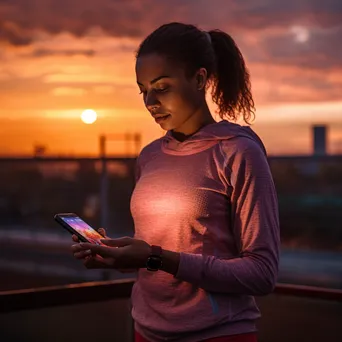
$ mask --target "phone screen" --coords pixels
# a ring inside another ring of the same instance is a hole
[[[79,217],[76,216],[72,217],[66,217],[61,216],[61,219],[70,226],[76,231],[83,236],[91,243],[93,243],[103,245],[103,243],[99,240],[104,238],[103,236],[98,233],[95,229],[90,226]]]

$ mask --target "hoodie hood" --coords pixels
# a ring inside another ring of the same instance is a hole
[[[243,126],[223,120],[222,121],[213,123],[205,126],[198,131],[183,142],[176,140],[172,135],[171,131],[168,131],[162,139],[162,149],[166,154],[183,155],[189,155],[197,153],[207,149],[213,146],[222,140],[227,140],[239,137],[243,137],[254,140],[260,147],[266,156],[266,150],[261,140],[255,132],[248,126]]]

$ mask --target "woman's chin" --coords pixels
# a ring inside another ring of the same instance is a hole
[[[168,119],[164,121],[159,123],[159,125],[162,129],[167,131],[173,129],[174,127],[174,125],[172,123],[172,118],[168,118]]]

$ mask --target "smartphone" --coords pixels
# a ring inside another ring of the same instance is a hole
[[[78,235],[79,240],[83,242],[93,243],[99,245],[105,245],[99,240],[105,238],[100,233],[93,228],[80,218],[77,214],[73,213],[59,213],[54,216],[54,219],[63,227],[72,234]]]

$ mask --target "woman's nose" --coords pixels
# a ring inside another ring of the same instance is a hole
[[[153,110],[154,109],[159,106],[160,106],[160,102],[158,100],[156,96],[153,92],[151,92],[147,94],[145,98],[145,105],[149,111]]]

